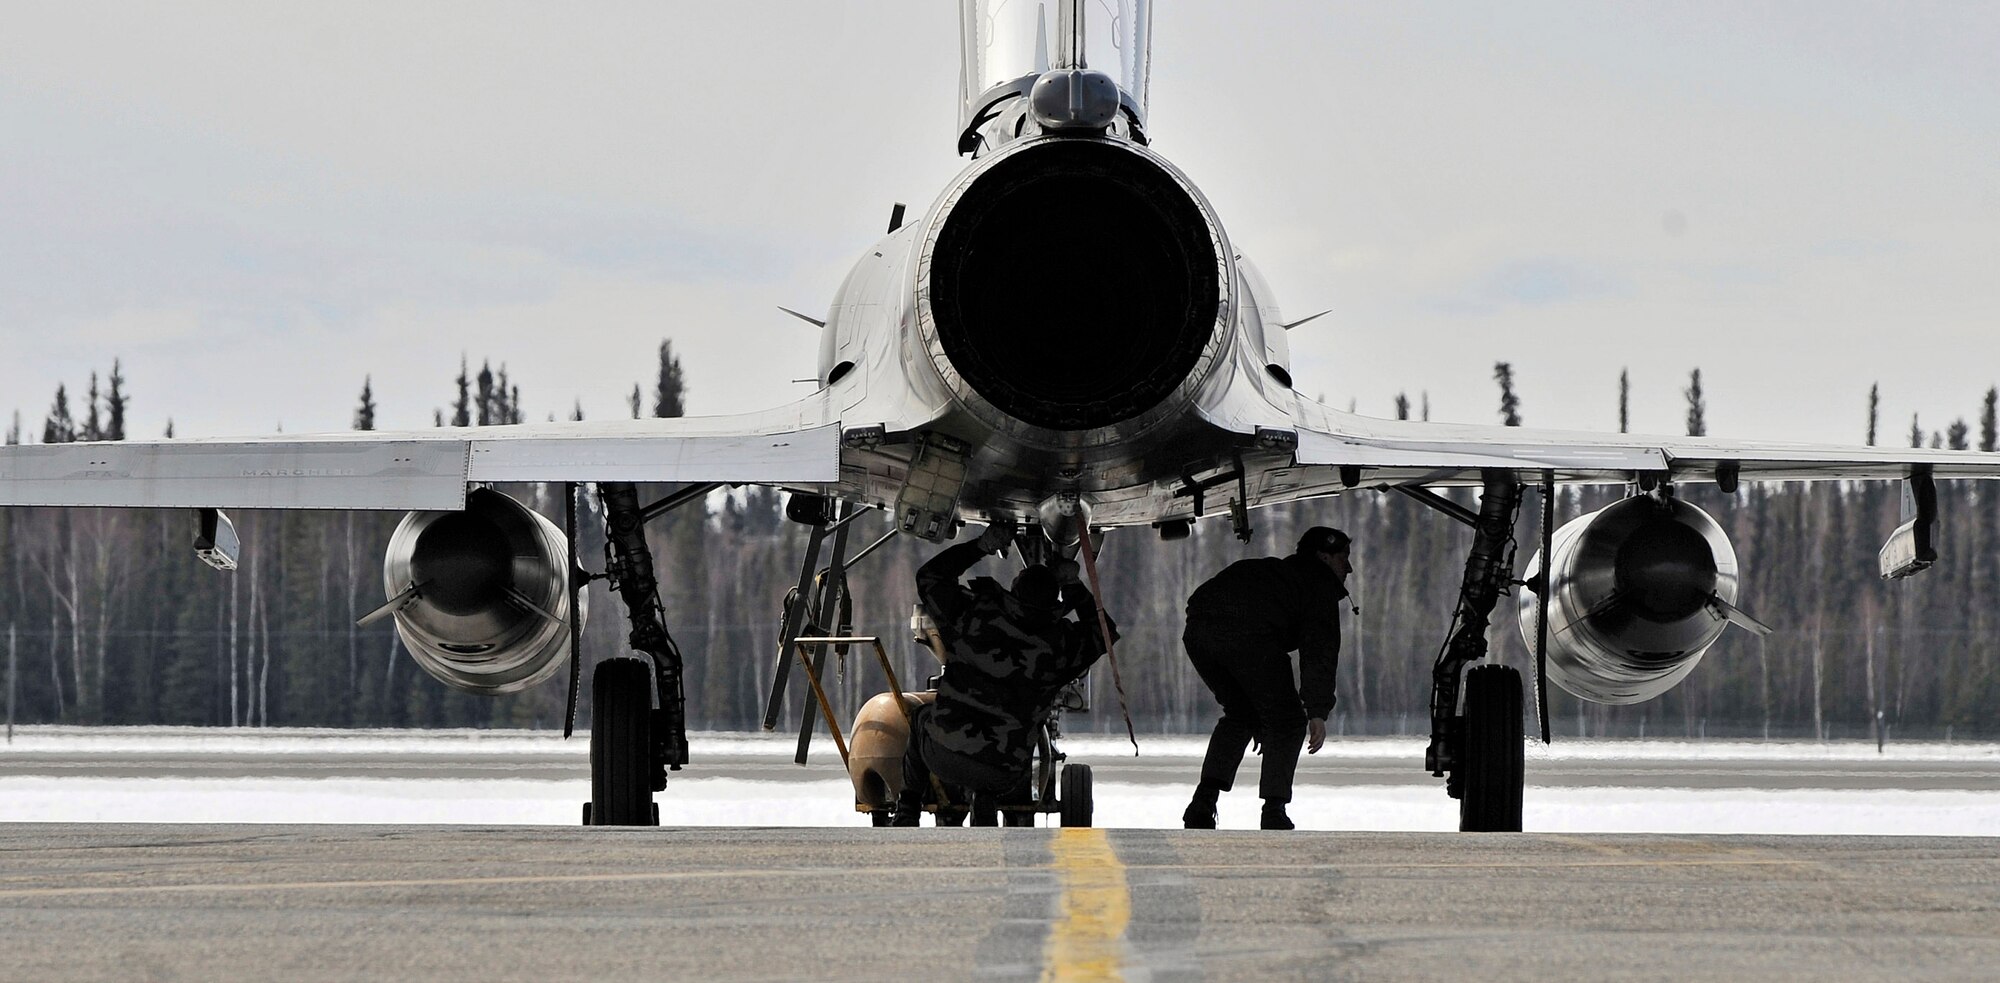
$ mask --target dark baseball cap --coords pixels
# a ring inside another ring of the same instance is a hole
[[[1342,531],[1333,527],[1317,526],[1307,530],[1299,540],[1297,548],[1297,553],[1331,553],[1336,554],[1349,552],[1351,544],[1350,537]]]
[[[1049,609],[1056,607],[1059,601],[1059,586],[1056,574],[1046,566],[1032,565],[1022,569],[1014,579],[1011,590],[1016,599],[1024,605],[1032,608]]]

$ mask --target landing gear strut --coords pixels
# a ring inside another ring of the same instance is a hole
[[[705,494],[711,486],[692,486],[656,505],[642,509],[632,482],[608,482],[598,486],[606,517],[606,578],[624,603],[630,627],[628,645],[640,658],[610,659],[596,667],[592,685],[594,712],[591,743],[592,793],[583,815],[587,825],[656,825],[659,817],[652,793],[664,790],[668,770],[679,770],[687,761],[682,655],[666,628],[651,552],[642,530],[645,520]]]
[[[1431,706],[1432,739],[1426,753],[1426,766],[1434,776],[1447,777],[1447,793],[1461,800],[1461,831],[1520,831],[1524,774],[1524,746],[1521,715],[1522,686],[1517,670],[1495,664],[1473,665],[1487,656],[1486,630],[1493,606],[1511,582],[1514,525],[1522,500],[1522,487],[1507,470],[1484,472],[1484,489],[1478,514],[1461,516],[1476,530],[1452,629],[1435,663]]]

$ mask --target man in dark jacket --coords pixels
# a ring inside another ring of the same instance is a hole
[[[1008,590],[986,576],[961,586],[959,577],[987,555],[1002,551],[1013,536],[1013,523],[1002,521],[990,525],[977,541],[946,548],[917,571],[919,599],[936,624],[946,649],[935,703],[917,710],[904,763],[904,785],[895,810],[895,825],[915,826],[933,774],[948,786],[968,789],[991,802],[1020,805],[1029,801],[1033,754],[1039,729],[1052,711],[1062,689],[1082,676],[1104,652],[1094,598],[1079,580],[1074,561],[1024,567]],[[1067,620],[1065,612],[1076,611],[1077,621]]]
[[[1338,603],[1348,595],[1343,582],[1351,571],[1348,535],[1327,526],[1308,529],[1291,556],[1248,559],[1234,563],[1197,588],[1189,600],[1183,642],[1194,667],[1221,704],[1222,715],[1214,727],[1195,794],[1183,817],[1186,829],[1215,829],[1218,795],[1231,789],[1240,761],[1253,737],[1260,742],[1263,756],[1259,790],[1263,800],[1262,829],[1294,829],[1286,812],[1302,741],[1316,754],[1325,740],[1325,723],[1335,703],[1335,673],[1339,648]],[[1299,651],[1298,681],[1295,685],[1289,651]]]

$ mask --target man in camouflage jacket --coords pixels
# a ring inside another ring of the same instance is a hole
[[[986,556],[1002,551],[1013,536],[1013,523],[1002,521],[989,526],[977,541],[949,547],[918,569],[919,600],[936,624],[946,649],[935,703],[917,711],[904,764],[904,787],[896,808],[897,825],[914,825],[933,773],[944,783],[1007,803],[1027,803],[1037,736],[1064,687],[1080,678],[1104,652],[1094,598],[1078,578],[1074,561],[1023,568],[1009,589],[984,576],[961,586],[962,574]],[[1073,621],[1064,616],[1070,610],[1079,616]]]

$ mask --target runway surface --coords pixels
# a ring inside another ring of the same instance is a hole
[[[345,731],[321,729],[93,728],[40,726],[20,729],[19,739],[0,746],[0,778],[16,776],[120,778],[489,779],[566,782],[588,772],[588,732],[566,741],[549,731]],[[2000,745],[1988,743],[1875,745],[1863,743],[1704,741],[1559,741],[1547,747],[1530,742],[1527,753],[1528,782],[1537,787],[1919,789],[1959,790],[2000,789]],[[812,748],[806,767],[794,761],[795,738],[783,733],[695,733],[689,776],[720,776],[762,782],[813,782],[839,773],[839,758],[823,734]],[[1418,738],[1334,738],[1320,754],[1301,756],[1298,782],[1308,785],[1351,786],[1437,785],[1421,765],[1425,741]],[[1073,759],[1092,764],[1101,780],[1138,785],[1187,784],[1206,744],[1202,737],[1144,735],[1137,754],[1125,738],[1081,734],[1062,742]],[[1246,774],[1256,768],[1255,755],[1245,761]]]
[[[483,981],[628,978],[749,980],[1286,979],[1991,979],[2000,959],[2000,841],[1989,839],[1200,832],[1138,830],[598,829],[14,824],[0,828],[0,977],[8,980],[423,979]]]
[[[338,731],[37,727],[0,746],[0,822],[438,823],[456,825],[574,825],[587,792],[587,742],[534,731]],[[2000,746],[1989,744],[1849,744],[1801,742],[1567,742],[1529,748],[1525,824],[1539,832],[1876,834],[2000,836]],[[693,734],[694,759],[659,800],[667,826],[855,826],[852,792],[828,741],[819,742],[807,767],[792,763],[793,739],[782,734]],[[1302,760],[1293,815],[1304,830],[1440,832],[1456,829],[1456,806],[1422,768],[1421,738],[1340,739]],[[1097,826],[1174,828],[1199,763],[1201,738],[1142,736],[1140,758],[1123,739],[1083,736],[1063,741],[1072,758],[1096,768]],[[1224,827],[1255,827],[1255,757],[1246,762],[1237,792],[1223,800]]]
[[[127,778],[498,779],[563,782],[588,773],[587,745],[580,740],[546,748],[497,750],[452,757],[426,751],[367,749],[318,754],[242,749],[138,750],[111,752],[87,749],[0,751],[0,776]],[[1826,789],[2000,789],[2000,758],[1916,761],[1903,758],[1802,759],[1774,754],[1768,757],[1535,757],[1528,762],[1528,782],[1539,787]],[[1394,745],[1372,755],[1352,754],[1303,758],[1298,778],[1302,784],[1332,786],[1435,786],[1440,783],[1421,767],[1421,745]],[[1086,757],[1101,781],[1141,785],[1187,785],[1200,766],[1200,755],[1181,739],[1141,757],[1098,739],[1089,744],[1098,753]],[[694,764],[690,776],[717,775],[762,782],[814,782],[838,773],[839,763],[830,748],[821,748],[811,768],[795,763],[788,739],[780,749],[773,741]],[[1254,774],[1258,759],[1249,757],[1243,774]]]
[[[1197,738],[1143,738],[1140,758],[1121,739],[1072,738],[1065,748],[1097,769],[1097,830],[866,829],[835,758],[822,746],[807,768],[790,762],[791,740],[777,735],[696,735],[696,761],[661,795],[662,829],[574,827],[587,788],[585,743],[532,732],[333,732],[35,728],[0,748],[0,980],[717,979],[725,980],[1680,979],[1688,978],[1991,979],[2000,960],[2000,749],[1990,745],[1905,745],[1574,743],[1530,750],[1526,834],[1454,834],[1455,806],[1420,768],[1420,740],[1343,740],[1303,763],[1293,833],[1175,828],[1202,745]],[[1254,790],[1224,800],[1224,825],[1254,823]]]

